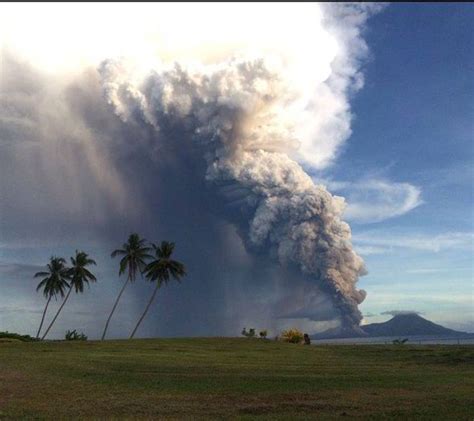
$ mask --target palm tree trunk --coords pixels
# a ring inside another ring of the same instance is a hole
[[[129,339],[133,339],[134,336],[139,326],[146,315],[153,301],[158,290],[160,285],[158,281],[156,281],[156,286],[154,291],[146,307],[144,312],[138,322]]]
[[[40,333],[45,317],[49,304],[51,300],[52,296],[50,295],[46,304],[42,317],[39,328],[37,333],[36,338],[37,340],[39,337]]]
[[[71,286],[66,296],[52,321],[48,327],[45,333],[42,337],[41,339],[43,340],[46,336],[54,323],[56,320],[61,311],[69,297],[71,293],[73,288]]]
[[[114,312],[123,293],[128,283],[130,278],[128,277],[121,290],[115,302],[111,312],[107,320],[101,340],[104,340],[109,324],[110,321]]]

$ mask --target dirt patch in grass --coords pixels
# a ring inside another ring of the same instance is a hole
[[[21,393],[27,393],[28,387],[29,376],[22,372],[17,370],[8,369],[0,366],[0,409],[2,409],[8,402]]]

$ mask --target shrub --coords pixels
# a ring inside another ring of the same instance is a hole
[[[304,337],[303,333],[299,330],[295,328],[294,328],[283,331],[282,334],[281,332],[280,338],[282,341],[292,343],[300,343],[302,342]]]
[[[244,327],[241,333],[242,333],[243,336],[250,337],[255,337],[255,328],[251,328],[248,332],[245,327]]]
[[[406,338],[402,340],[400,339],[396,339],[391,342],[395,345],[402,345],[408,341],[408,338]]]
[[[266,339],[267,335],[267,330],[263,330],[259,332],[259,334],[260,338],[265,339]]]
[[[65,340],[69,341],[78,340],[84,341],[87,340],[87,336],[86,336],[82,333],[76,333],[78,332],[74,329],[73,331],[68,330],[65,335]]]
[[[0,332],[0,339],[8,339],[17,340],[21,341],[26,342],[38,341],[38,339],[34,338],[29,335],[22,335],[14,333],[11,333],[7,331],[5,332]]]

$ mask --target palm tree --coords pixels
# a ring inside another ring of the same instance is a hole
[[[143,313],[129,339],[133,338],[139,326],[147,313],[153,301],[158,290],[164,282],[166,285],[170,280],[171,277],[180,283],[180,278],[186,275],[185,267],[182,263],[171,259],[171,256],[174,250],[174,243],[162,241],[161,246],[152,245],[155,252],[155,256],[156,258],[145,267],[144,272],[150,282],[156,282],[156,286],[152,295]]]
[[[96,278],[86,267],[90,265],[96,265],[96,262],[88,257],[88,254],[82,251],[76,251],[75,257],[71,257],[71,261],[72,267],[67,270],[67,276],[70,281],[69,286],[69,290],[61,305],[52,321],[41,339],[44,339],[53,325],[67,301],[74,288],[76,293],[82,293],[86,284],[89,286],[89,282],[96,282]]]
[[[120,263],[119,277],[127,271],[128,273],[127,278],[122,288],[119,293],[109,316],[106,323],[103,334],[101,339],[104,340],[112,316],[125,289],[129,282],[133,283],[136,279],[137,271],[141,274],[146,264],[146,259],[153,257],[148,254],[150,248],[146,246],[146,240],[140,238],[139,234],[133,233],[129,237],[127,242],[122,245],[122,249],[118,249],[112,252],[111,257],[122,256]]]
[[[50,262],[47,266],[48,271],[38,272],[34,275],[34,278],[42,277],[43,278],[36,289],[38,291],[43,288],[43,295],[48,299],[43,313],[38,331],[36,337],[38,338],[43,324],[48,307],[52,297],[56,298],[58,294],[64,297],[65,289],[69,287],[69,283],[67,281],[67,269],[65,266],[66,260],[61,257],[53,257],[50,258]]]

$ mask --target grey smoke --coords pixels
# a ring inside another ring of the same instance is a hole
[[[268,70],[263,60],[250,61],[232,61],[204,73],[191,73],[179,66],[160,72],[154,71],[137,85],[131,83],[132,77],[122,63],[110,61],[104,63],[101,72],[107,100],[124,121],[134,125],[146,125],[155,130],[155,141],[159,144],[178,143],[177,148],[194,149],[204,164],[192,176],[207,182],[202,186],[216,192],[223,206],[233,207],[232,217],[227,219],[237,226],[248,251],[272,257],[283,266],[296,266],[315,286],[331,296],[344,327],[351,328],[358,326],[362,317],[357,307],[365,297],[365,292],[355,288],[358,277],[365,273],[363,261],[352,249],[350,227],[340,219],[344,208],[342,199],[331,195],[323,186],[316,185],[298,164],[281,151],[288,133],[278,131],[278,126],[273,123],[275,105],[280,99],[282,89],[277,75]],[[220,192],[221,186],[228,187]]]
[[[316,185],[294,158],[299,144],[292,122],[284,118],[286,106],[294,95],[283,77],[264,59],[233,58],[196,69],[177,63],[171,67],[153,68],[138,79],[125,61],[106,60],[98,71],[92,67],[73,77],[55,78],[3,52],[0,85],[0,246],[16,247],[25,253],[25,246],[49,251],[82,248],[100,253],[101,280],[83,303],[94,308],[85,322],[90,337],[111,305],[118,285],[115,264],[107,256],[133,230],[152,240],[168,239],[177,242],[177,256],[187,264],[189,275],[181,285],[162,289],[154,314],[143,326],[143,335],[205,335],[238,333],[243,325],[253,324],[277,330],[288,319],[304,319],[323,324],[333,320],[350,329],[357,328],[362,317],[357,307],[366,295],[355,286],[365,271],[362,259],[352,249],[350,227],[341,220],[345,200],[331,195],[323,185]],[[341,109],[321,122],[321,148],[334,144],[314,160],[326,164],[335,157],[335,149],[350,133],[347,91],[360,88],[362,81],[357,62],[363,56],[365,43],[350,31],[364,24],[367,12],[358,10],[359,20],[337,30],[341,39],[355,39],[357,44],[333,65],[334,72],[328,82],[317,89],[310,107],[314,114],[329,96]],[[150,286],[140,282],[125,302],[114,335],[118,336],[134,322]],[[0,294],[13,301],[15,285],[25,305],[34,290],[24,271],[19,269],[2,279]],[[84,309],[79,299],[57,329],[70,328]],[[1,260],[11,264],[5,251]],[[41,298],[35,296],[34,303],[42,306]],[[328,19],[328,24],[336,28],[334,19]]]

